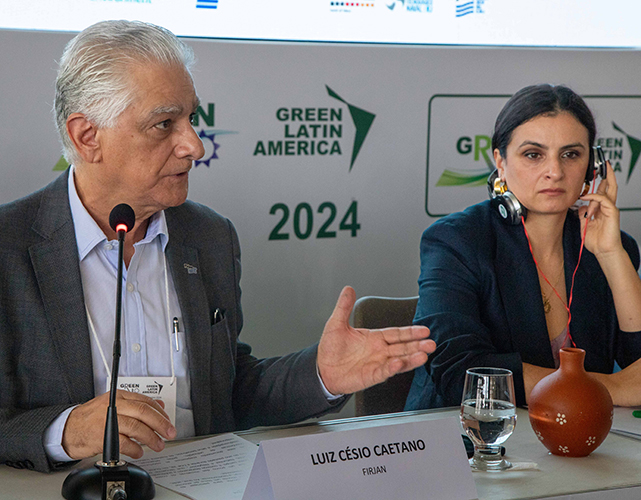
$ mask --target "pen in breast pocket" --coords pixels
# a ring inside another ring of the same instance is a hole
[[[179,341],[179,334],[178,336],[179,330],[179,322],[177,317],[173,317],[173,333],[175,340],[175,348],[176,352],[179,352],[180,348]]]

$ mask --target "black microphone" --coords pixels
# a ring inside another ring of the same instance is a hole
[[[109,217],[109,223],[111,228],[118,233],[120,229],[126,232],[131,230],[135,223],[135,214],[132,208],[128,204],[122,203],[113,208]]]
[[[118,204],[110,213],[109,224],[117,234],[119,242],[115,323],[110,400],[107,415],[103,445],[103,458],[92,467],[72,471],[66,478],[62,488],[62,495],[66,500],[152,500],[155,495],[155,487],[153,481],[147,472],[136,466],[120,460],[119,443],[119,434],[116,404],[116,399],[120,354],[121,356],[121,323],[123,262],[125,234],[133,228],[135,221],[135,213],[128,204]]]

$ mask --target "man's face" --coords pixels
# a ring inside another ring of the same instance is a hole
[[[186,199],[188,192],[188,173],[194,161],[205,155],[202,143],[192,126],[191,120],[198,106],[198,99],[190,76],[182,67],[156,64],[131,65],[128,76],[134,89],[134,101],[119,117],[114,128],[100,129],[97,134],[102,156],[99,175],[102,186],[95,186],[109,198],[119,197],[114,202],[130,204],[138,215],[151,214],[169,207],[182,204]]]

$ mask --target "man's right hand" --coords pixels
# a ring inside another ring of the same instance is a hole
[[[118,390],[116,401],[118,417],[120,452],[134,459],[141,458],[143,454],[142,444],[156,451],[164,450],[164,441],[160,438],[172,439],[176,437],[176,431],[164,409],[164,403],[139,394]],[[102,452],[106,417],[109,400],[108,392],[77,407],[70,413],[64,428],[62,443],[65,452],[73,459],[81,459],[94,456]]]

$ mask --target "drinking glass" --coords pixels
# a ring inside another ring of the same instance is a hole
[[[509,468],[513,465],[501,456],[501,446],[513,432],[516,421],[515,403],[512,371],[506,369],[481,367],[468,369],[466,373],[460,415],[462,426],[474,445],[474,455],[469,462],[473,469],[483,471],[501,471]]]

